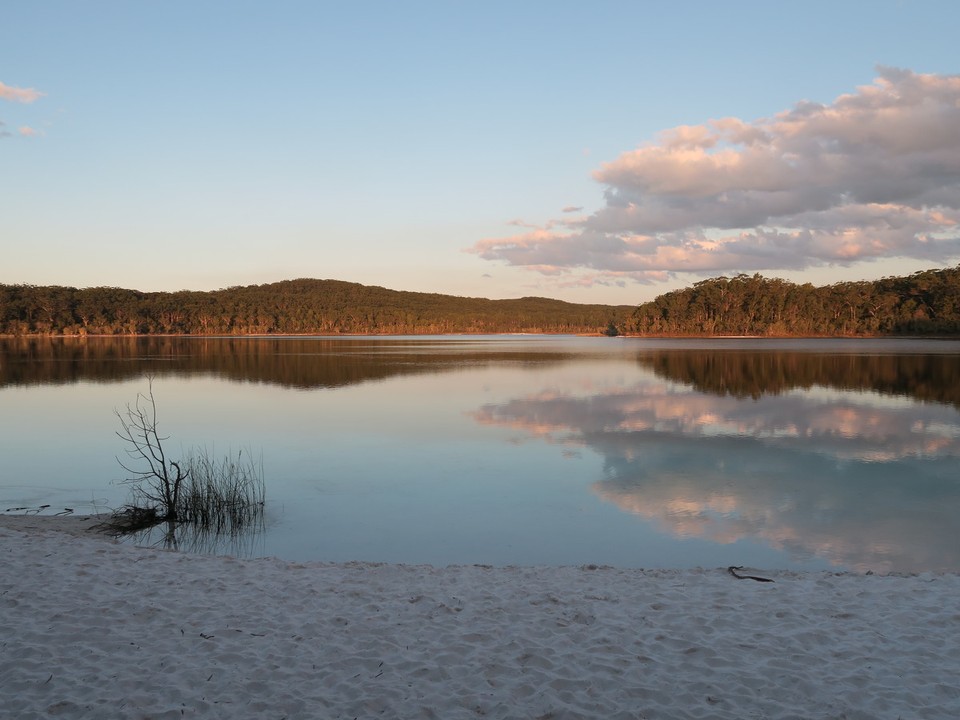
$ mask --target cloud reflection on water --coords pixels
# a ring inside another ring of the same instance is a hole
[[[956,471],[960,447],[960,415],[950,405],[924,404],[902,397],[819,387],[751,398],[703,394],[686,386],[652,376],[640,383],[581,394],[551,390],[480,408],[474,415],[479,423],[515,427],[527,436],[562,445],[588,448],[603,457],[603,477],[591,486],[597,495],[677,538],[700,538],[725,544],[744,539],[759,540],[796,558],[818,556],[840,566],[876,571],[955,570],[960,564],[960,540],[954,508],[960,507],[960,485]]]

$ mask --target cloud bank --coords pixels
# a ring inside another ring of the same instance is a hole
[[[485,259],[521,266],[548,275],[565,275],[571,285],[629,280],[659,282],[678,272],[709,273],[787,269],[791,270],[904,256],[938,263],[960,254],[960,75],[918,74],[908,70],[880,67],[875,81],[826,105],[804,101],[775,116],[750,122],[730,117],[663,131],[657,141],[625,153],[594,171],[593,178],[604,186],[605,206],[586,217],[556,219],[513,236],[481,240],[468,250]]]

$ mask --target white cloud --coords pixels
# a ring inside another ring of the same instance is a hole
[[[582,273],[583,277],[651,280],[671,273],[795,269],[895,257],[915,258],[938,262],[960,255],[960,75],[917,74],[908,70],[881,68],[875,81],[826,105],[804,101],[775,116],[748,122],[733,117],[667,130],[654,142],[623,154],[594,171],[594,179],[605,186],[605,206],[585,218],[554,220],[514,236],[482,240],[470,249],[482,257],[551,274]]]

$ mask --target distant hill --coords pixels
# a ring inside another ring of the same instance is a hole
[[[895,335],[960,336],[960,269],[955,268],[917,272],[909,276],[884,278],[876,281],[844,282],[822,287],[742,274],[731,278],[720,277],[698,282],[692,287],[664,294],[637,308],[627,329],[632,333],[663,336],[743,335],[758,336],[862,336]]]
[[[268,284],[236,287],[213,291],[146,292],[112,287],[83,288],[0,284],[0,335],[153,334],[230,335],[267,334],[429,334],[452,333],[615,333],[625,327],[635,307],[577,304],[537,297],[497,300],[400,291],[334,280],[299,279]]]
[[[960,336],[960,266],[871,281],[847,282],[821,287],[746,274],[714,278],[660,296],[637,307],[578,304],[538,297],[498,300],[401,291],[334,280],[302,279],[208,291],[148,292],[110,287],[83,288],[0,284],[0,335],[234,335],[267,334],[618,333],[660,336],[862,336],[899,335]]]

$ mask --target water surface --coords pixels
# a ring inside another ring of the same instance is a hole
[[[147,388],[146,376],[153,375],[161,426],[173,455],[199,444],[221,454],[244,448],[262,453],[268,492],[266,531],[218,550],[308,560],[549,565],[593,563],[633,567],[751,566],[805,569],[829,568],[884,571],[960,570],[960,473],[960,343],[949,341],[877,340],[666,340],[503,336],[497,337],[0,339],[0,416],[4,460],[0,469],[0,507],[88,512],[118,506],[126,499],[115,413]]]

